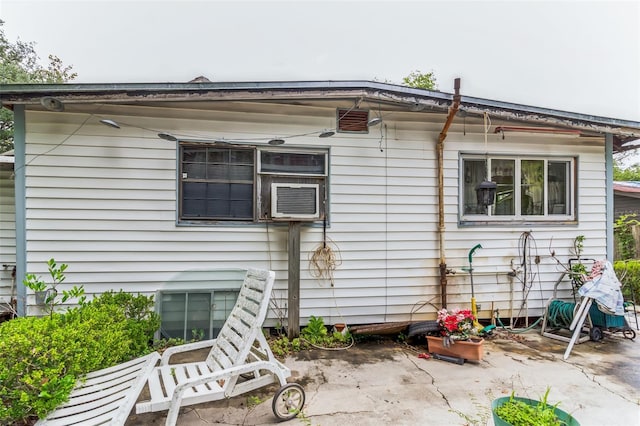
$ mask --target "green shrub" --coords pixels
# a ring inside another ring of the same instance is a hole
[[[308,324],[301,332],[301,337],[310,343],[316,345],[320,345],[324,344],[327,340],[328,336],[328,332],[322,317],[311,316],[309,320]]]
[[[628,215],[622,215],[614,222],[614,233],[617,239],[617,247],[621,260],[628,260],[636,257],[636,245],[632,230],[634,226],[638,225],[640,223],[636,218],[637,214],[632,214]]]
[[[623,285],[622,290],[625,300],[629,301],[634,300],[640,302],[640,260],[627,260],[625,261],[616,261],[614,264],[614,270],[617,276]]]
[[[66,400],[77,379],[86,373],[120,363],[149,352],[153,334],[159,326],[159,317],[152,309],[154,300],[149,297],[110,292],[65,313],[55,313],[48,317],[30,317],[14,319],[0,324],[0,425],[20,421],[26,422],[31,417],[42,417]]]

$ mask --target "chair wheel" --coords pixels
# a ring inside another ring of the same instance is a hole
[[[630,328],[625,328],[623,331],[623,336],[626,338],[630,340],[634,340],[636,336],[636,334],[634,330]]]
[[[278,390],[273,398],[272,405],[272,409],[275,415],[280,421],[289,420],[297,416],[301,412],[305,402],[305,393],[303,387],[296,383],[290,383],[283,386]]]
[[[603,337],[603,333],[602,330],[598,327],[591,327],[589,335],[591,340],[595,342],[601,341]]]

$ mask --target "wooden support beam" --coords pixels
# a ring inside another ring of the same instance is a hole
[[[288,337],[291,339],[299,336],[300,324],[299,302],[300,290],[300,233],[301,223],[292,221],[289,222],[288,239],[288,330]]]

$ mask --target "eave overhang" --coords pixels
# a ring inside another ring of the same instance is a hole
[[[453,94],[369,81],[287,81],[281,82],[221,82],[187,83],[59,84],[20,84],[0,85],[0,101],[3,106],[10,108],[14,105],[39,106],[42,97],[53,97],[65,103],[94,103],[119,104],[154,103],[187,101],[191,102],[234,101],[304,101],[340,99],[361,99],[373,102],[407,107],[407,111],[426,110],[446,113],[453,100]],[[556,126],[561,128],[582,130],[588,132],[613,135],[616,152],[624,149],[624,143],[640,138],[640,122],[584,114],[466,96],[461,96],[459,110],[465,114],[482,116],[486,112],[494,117],[542,126]]]

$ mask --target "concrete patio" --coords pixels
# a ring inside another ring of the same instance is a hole
[[[563,360],[566,343],[543,337],[536,331],[515,335],[499,331],[484,342],[484,356],[482,361],[460,365],[434,359],[424,359],[417,356],[426,350],[424,344],[408,345],[394,342],[389,339],[372,339],[341,351],[309,350],[286,359],[286,363],[293,371],[292,380],[304,385],[307,400],[302,414],[298,418],[282,424],[334,426],[359,425],[493,425],[491,403],[494,398],[509,395],[513,390],[520,396],[537,399],[550,387],[549,401],[572,415],[583,425],[640,425],[640,343],[623,338],[620,333],[608,335],[600,342],[585,342],[574,347],[567,361]],[[270,425],[278,423],[271,410],[271,399],[276,387],[268,387],[250,395],[184,408],[178,420],[179,425],[197,426],[211,424],[236,425]],[[129,416],[126,426],[164,424],[166,412]]]

